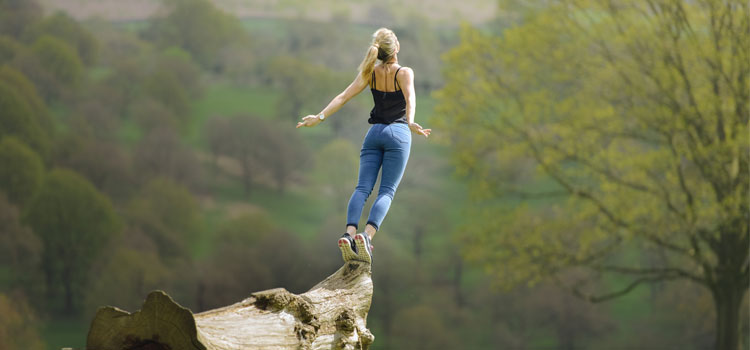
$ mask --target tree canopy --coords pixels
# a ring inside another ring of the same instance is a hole
[[[10,135],[17,137],[42,155],[46,155],[50,148],[49,131],[45,127],[50,125],[44,105],[39,99],[30,83],[23,75],[4,65],[0,70],[0,137]]]
[[[221,71],[222,67],[217,65],[220,51],[228,47],[243,34],[237,18],[229,15],[218,9],[208,0],[170,0],[165,2],[167,14],[164,18],[153,21],[151,26],[144,32],[144,36],[165,47],[175,45],[191,53],[202,66],[212,70]]]
[[[59,39],[65,42],[75,49],[84,64],[90,65],[95,62],[97,51],[97,43],[93,34],[72,18],[63,12],[58,12],[54,14],[34,23],[25,29],[24,36],[27,41],[32,42],[41,36],[48,35]]]
[[[62,169],[56,169],[48,173],[36,195],[32,198],[24,215],[24,220],[42,240],[44,248],[42,264],[47,280],[47,287],[52,296],[63,295],[64,311],[69,314],[77,312],[88,277],[88,272],[98,253],[120,229],[120,222],[109,199],[98,191],[89,181],[73,171]]]
[[[14,137],[5,137],[0,140],[0,162],[3,166],[0,170],[0,191],[4,191],[8,196],[11,202],[15,203],[21,206],[28,202],[41,183],[44,172],[44,166],[39,155],[18,139]]]
[[[717,314],[717,348],[732,349],[737,345],[739,303],[747,291],[749,230],[748,205],[748,122],[750,107],[750,5],[741,1],[702,0],[697,2],[558,0],[541,9],[529,6],[520,21],[497,36],[466,27],[462,31],[461,44],[446,55],[446,87],[439,92],[441,126],[452,131],[449,141],[460,172],[467,176],[481,204],[476,223],[465,227],[466,256],[484,264],[502,285],[508,286],[558,275],[569,268],[583,268],[595,274],[612,273],[633,278],[620,290],[602,293],[583,281],[558,281],[578,295],[597,302],[623,295],[644,283],[685,278],[709,289],[714,296]],[[622,256],[631,247],[640,247],[641,259]],[[663,258],[651,263],[641,258],[652,251]]]

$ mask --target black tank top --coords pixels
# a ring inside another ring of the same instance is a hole
[[[374,106],[370,113],[370,117],[368,121],[371,124],[382,124],[401,123],[408,124],[406,117],[406,100],[396,78],[399,70],[404,67],[399,67],[394,76],[394,87],[398,87],[398,90],[391,92],[375,90],[375,72],[372,73],[371,90],[374,102]]]

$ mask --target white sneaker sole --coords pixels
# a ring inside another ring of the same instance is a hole
[[[343,260],[346,262],[352,260],[357,260],[358,258],[357,254],[352,250],[349,240],[345,238],[340,238],[338,241],[338,245],[341,251]]]
[[[367,241],[362,234],[357,234],[354,238],[358,253],[358,260],[360,260],[368,263],[372,263],[372,259],[370,247],[368,247]]]

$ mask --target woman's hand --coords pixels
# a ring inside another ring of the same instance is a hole
[[[417,134],[425,136],[426,138],[429,137],[430,133],[431,133],[431,129],[423,129],[422,126],[415,122],[411,123],[409,123],[409,127],[411,131]]]
[[[296,128],[299,128],[303,126],[306,127],[312,127],[318,125],[321,121],[318,117],[317,115],[308,115],[304,117],[303,117],[301,122],[298,122]]]

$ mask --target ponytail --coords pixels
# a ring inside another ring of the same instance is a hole
[[[395,34],[390,30],[386,28],[380,28],[372,35],[372,43],[359,67],[359,71],[362,78],[366,82],[371,83],[371,77],[375,64],[378,59],[385,62],[396,54],[398,46],[398,41]]]
[[[367,52],[364,58],[359,67],[360,75],[364,81],[370,83],[371,77],[377,58],[379,50],[377,44],[374,44],[369,47]]]

